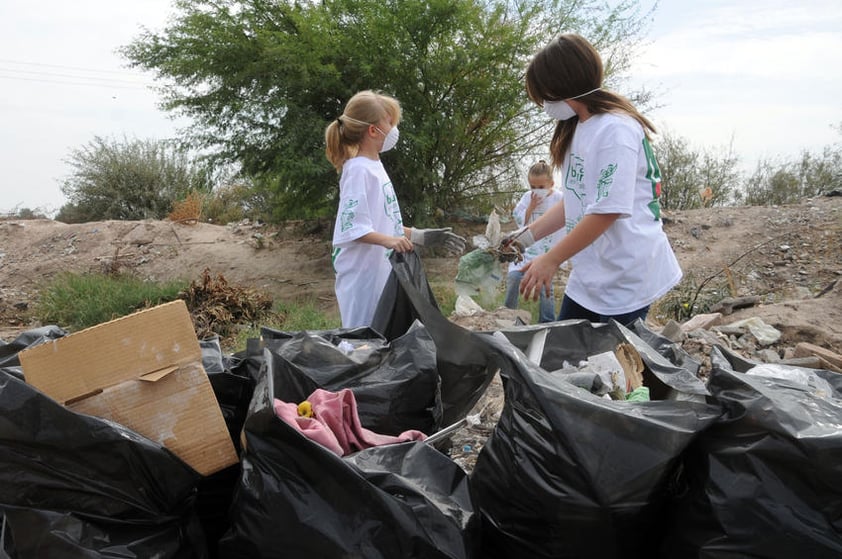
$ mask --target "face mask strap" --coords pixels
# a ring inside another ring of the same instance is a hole
[[[378,128],[374,124],[358,120],[343,113],[340,118],[349,120],[358,124],[366,125],[371,126],[375,126],[375,128]]]
[[[596,87],[596,88],[576,96],[568,98],[568,100],[574,100],[588,95],[594,92],[601,90],[601,87]]]

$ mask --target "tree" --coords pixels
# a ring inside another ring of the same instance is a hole
[[[823,148],[820,155],[803,150],[799,159],[774,161],[769,159],[760,160],[754,172],[746,181],[740,198],[750,205],[785,204],[795,202],[805,197],[813,197],[832,190],[842,189],[842,144],[838,142]],[[842,122],[834,127],[842,135]]]
[[[615,76],[628,67],[630,54],[648,14],[640,14],[637,0],[625,0],[613,9],[598,0],[325,0],[321,2],[250,0],[176,0],[177,14],[160,34],[147,30],[121,50],[131,64],[156,72],[162,82],[163,108],[188,117],[194,124],[184,132],[184,141],[217,162],[240,164],[243,174],[274,196],[276,218],[330,214],[335,210],[337,176],[324,155],[324,129],[355,91],[377,88],[397,97],[404,107],[400,146],[384,156],[409,224],[431,220],[439,208],[450,210],[474,203],[476,199],[520,181],[519,161],[547,142],[550,122],[526,101],[522,77],[529,56],[559,30],[574,30],[588,36],[604,54],[608,71]]]
[[[209,174],[190,160],[185,153],[164,141],[125,139],[121,142],[97,136],[87,145],[72,151],[67,162],[74,168],[74,172],[65,180],[61,188],[70,201],[60,211],[56,219],[71,222],[80,222],[108,219],[128,220],[151,218],[162,219],[170,210],[173,202],[183,198],[191,190],[207,192],[211,189]]]
[[[739,161],[731,145],[725,150],[710,150],[700,151],[690,146],[686,140],[668,131],[663,131],[653,143],[653,150],[661,170],[662,182],[662,190],[661,203],[664,208],[674,210],[699,208],[705,206],[720,206],[731,202],[740,183],[740,173],[737,167]]]

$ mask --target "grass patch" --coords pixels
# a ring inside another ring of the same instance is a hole
[[[341,322],[339,317],[320,310],[318,304],[310,299],[296,302],[278,302],[274,307],[273,318],[265,323],[248,327],[241,330],[232,338],[228,340],[222,340],[223,349],[231,351],[238,351],[246,347],[248,339],[260,337],[260,328],[264,326],[270,328],[286,332],[333,330],[341,327]]]
[[[133,276],[90,273],[84,274],[64,273],[57,276],[40,290],[40,294],[35,306],[35,317],[43,324],[53,324],[71,331],[79,330],[129,314],[138,310],[177,299],[181,291],[187,287],[187,281],[173,281],[164,284],[145,281]]]

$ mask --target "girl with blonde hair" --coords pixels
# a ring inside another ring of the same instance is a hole
[[[326,156],[340,174],[340,197],[333,237],[332,261],[336,276],[335,290],[343,328],[369,326],[391,269],[389,257],[392,251],[409,252],[415,245],[431,247],[441,245],[454,252],[464,250],[464,240],[448,229],[418,229],[405,227],[393,185],[380,159],[380,153],[393,149],[399,138],[398,125],[401,119],[401,107],[396,98],[367,89],[356,94],[348,101],[342,114],[329,124],[325,129]]]

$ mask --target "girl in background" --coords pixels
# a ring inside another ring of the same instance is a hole
[[[521,227],[531,224],[539,218],[551,207],[562,199],[562,194],[554,189],[553,169],[545,160],[541,160],[531,166],[526,176],[531,190],[524,194],[512,212],[517,225]],[[534,258],[549,251],[563,232],[559,231],[548,235],[524,250],[522,262],[510,262],[506,279],[507,288],[504,304],[508,309],[518,309],[519,289],[523,275],[522,268]],[[549,290],[541,289],[539,297],[539,322],[543,323],[555,321],[555,308],[553,287],[551,282]]]

